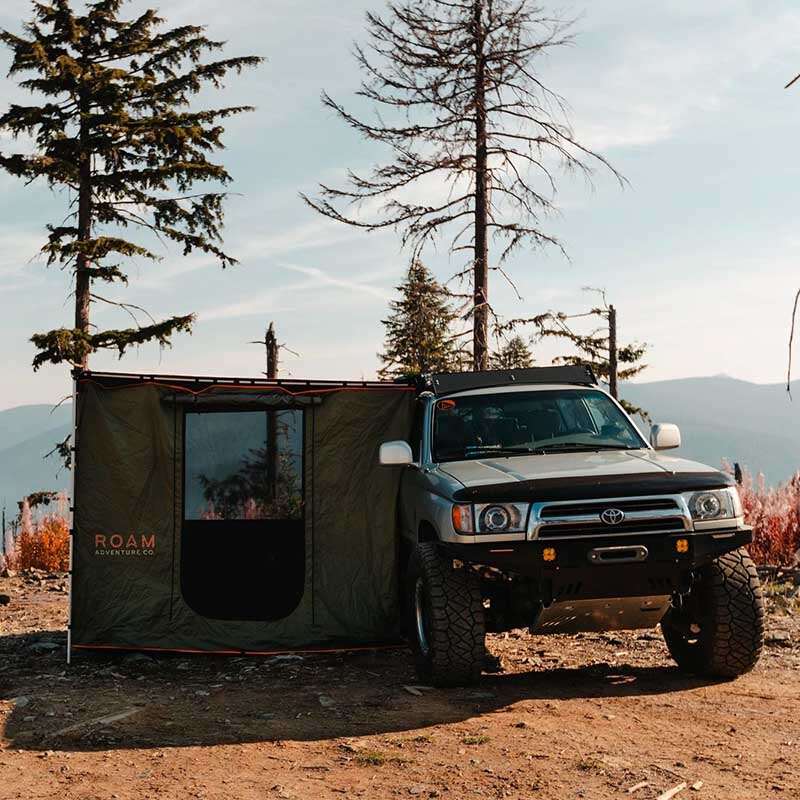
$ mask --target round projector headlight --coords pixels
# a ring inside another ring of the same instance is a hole
[[[481,515],[481,529],[485,530],[488,532],[494,532],[506,530],[510,524],[510,516],[508,511],[504,506],[494,505],[486,508]]]
[[[694,497],[693,510],[693,516],[697,519],[703,520],[717,518],[722,512],[722,504],[718,493],[700,493]]]

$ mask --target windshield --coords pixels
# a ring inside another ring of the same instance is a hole
[[[432,448],[434,460],[440,462],[499,455],[513,456],[517,454],[643,448],[643,441],[634,426],[607,395],[599,391],[563,389],[525,392],[510,392],[462,396],[437,400],[435,407]]]

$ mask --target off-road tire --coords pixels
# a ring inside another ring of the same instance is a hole
[[[733,678],[750,671],[756,664],[762,651],[764,635],[764,602],[757,570],[746,550],[741,548],[719,557],[701,569],[683,608],[670,610],[662,622],[662,630],[669,652],[680,668],[691,673],[710,677]],[[692,631],[691,625],[699,627],[699,631]]]
[[[473,684],[480,676],[485,656],[485,616],[479,581],[473,573],[464,568],[454,568],[451,560],[441,557],[435,543],[420,543],[413,549],[406,574],[405,597],[406,627],[414,656],[418,675],[421,680],[437,686],[455,686]],[[418,581],[425,617],[424,634],[426,641],[421,641],[417,621],[417,595]]]

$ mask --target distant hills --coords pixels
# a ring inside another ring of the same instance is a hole
[[[753,473],[763,472],[768,483],[773,484],[786,480],[800,468],[800,381],[794,387],[795,402],[790,400],[782,384],[760,385],[723,376],[712,376],[623,385],[621,394],[633,403],[649,411],[654,421],[677,423],[681,428],[683,436],[682,455],[718,467],[723,458],[746,465]],[[44,461],[43,456],[70,432],[71,406],[66,404],[54,410],[49,404],[20,406],[0,412],[0,505],[4,500],[9,513],[15,513],[17,500],[32,491],[69,488],[70,476],[63,470],[56,455]]]
[[[681,427],[683,442],[680,452],[684,456],[715,466],[724,458],[748,467],[752,473],[763,472],[768,484],[775,484],[786,480],[800,469],[800,381],[793,383],[794,402],[787,395],[785,384],[755,384],[723,376],[680,379],[638,384],[624,384],[620,393],[629,401],[647,410],[655,422],[674,422]]]
[[[5,504],[8,516],[13,516],[17,511],[16,501],[33,491],[69,489],[71,475],[62,468],[59,458],[55,455],[45,460],[43,456],[68,434],[71,426],[71,404],[65,404],[55,409],[49,404],[22,406],[0,411],[0,505]]]

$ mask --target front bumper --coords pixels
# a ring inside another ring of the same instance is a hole
[[[540,540],[500,543],[469,544],[440,543],[440,548],[445,555],[469,564],[493,568],[506,574],[534,579],[542,586],[542,599],[544,603],[566,598],[629,597],[670,594],[687,590],[693,571],[722,554],[752,542],[752,528],[743,527],[699,532],[656,533],[625,537],[624,541],[614,536],[590,536],[561,540]],[[629,550],[636,559],[600,561],[592,557],[596,552],[621,546]]]

